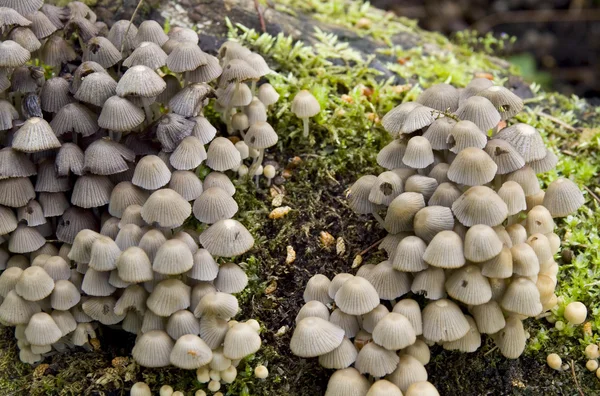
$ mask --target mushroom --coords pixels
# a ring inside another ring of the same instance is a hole
[[[317,100],[309,91],[305,90],[301,90],[295,95],[291,106],[291,110],[298,118],[302,119],[303,123],[303,137],[307,139],[309,132],[309,126],[308,119],[318,114],[321,110],[321,106]]]

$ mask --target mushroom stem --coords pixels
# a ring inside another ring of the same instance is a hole
[[[303,122],[303,137],[307,138],[309,135],[309,121],[308,117],[304,117],[306,118],[302,118]]]
[[[109,130],[109,138],[114,141],[117,142],[119,142],[121,138],[122,133],[117,131]]]
[[[251,85],[251,92],[253,97],[254,97],[256,92],[257,80],[252,80]]]
[[[494,178],[494,186],[497,192],[502,186],[502,176],[497,174]]]
[[[384,220],[377,212],[373,211],[372,214],[382,227],[385,229],[385,222]]]
[[[184,89],[189,83],[189,71],[186,71],[184,74]]]
[[[152,122],[153,118],[153,114],[150,107],[150,100],[151,99],[142,97],[142,102],[146,118],[147,125],[148,124],[150,124]]]
[[[507,226],[510,225],[515,224],[519,222],[519,218],[520,212],[513,215],[508,216],[507,222]]]
[[[72,143],[77,144],[78,142],[78,136],[76,132],[74,131],[72,131]]]
[[[255,173],[258,168],[262,162],[264,158],[264,149],[259,149],[259,156],[255,158],[252,164],[249,169],[249,174],[253,177]]]

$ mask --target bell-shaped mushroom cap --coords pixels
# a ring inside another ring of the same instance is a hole
[[[118,267],[116,263],[121,253],[121,251],[115,241],[107,236],[99,236],[92,244],[92,245],[89,263],[89,267],[97,271],[110,271]]]
[[[428,242],[432,240],[439,232],[446,230],[452,230],[454,226],[454,218],[450,209],[442,206],[428,206],[420,210],[415,214],[413,225],[415,234],[419,237]],[[396,253],[401,253],[397,249]]]
[[[153,270],[156,272],[167,275],[174,275],[181,274],[191,269],[193,265],[193,259],[191,251],[187,247],[185,243],[177,239],[172,239],[167,241],[159,248],[153,261]]]
[[[383,377],[384,375],[392,373],[397,367],[399,359],[398,355],[393,351],[387,350],[374,342],[370,342],[359,351],[355,364],[356,369],[363,374],[368,374],[377,377]]]
[[[143,219],[149,224],[157,224],[161,227],[174,228],[181,226],[189,216],[192,210],[191,205],[175,191],[170,189],[160,189],[151,194],[147,201],[143,205],[141,213]]]
[[[304,291],[303,297],[305,302],[314,301],[318,301],[324,304],[328,304],[333,301],[329,294],[329,289],[331,282],[325,275],[319,274],[314,274],[308,281]]]
[[[200,115],[199,116],[192,118],[191,121],[195,121],[195,125],[192,131],[192,136],[194,136],[200,140],[202,144],[207,144],[212,141],[216,134],[216,129],[204,116]]]
[[[497,166],[495,162],[481,149],[473,147],[469,147],[460,151],[450,166],[448,172],[448,178],[455,183],[471,186],[476,186],[485,184],[493,180],[496,174]]]
[[[479,267],[472,265],[468,265],[453,272],[447,280],[445,286],[449,296],[459,301],[469,305],[478,305],[487,303],[492,298],[492,292],[487,278],[482,275]]]
[[[244,140],[249,147],[257,149],[262,149],[274,146],[277,142],[278,138],[277,134],[268,122],[257,122],[252,124],[246,133]]]
[[[360,277],[354,277],[354,278],[347,280],[338,291],[335,296],[335,303],[345,313],[353,315],[362,315],[367,313],[379,305],[379,296],[376,290],[368,280]]]
[[[84,276],[83,281],[81,287],[82,291],[91,296],[110,296],[115,292],[116,288],[109,283],[110,272],[100,272],[95,270],[91,268],[88,268]]]
[[[498,191],[498,194],[503,200],[507,205],[509,215],[514,215],[519,213],[527,208],[526,203],[526,199],[525,194],[521,185],[514,181],[506,181],[501,187]]]
[[[503,129],[494,137],[497,139],[501,139],[507,141],[523,158],[527,162],[543,159],[546,155],[546,148],[540,135],[537,130],[528,124],[519,123]]]
[[[319,301],[315,300],[311,300],[304,304],[296,316],[295,321],[297,323],[301,320],[307,317],[318,317],[328,321],[330,317],[329,310],[326,305]]]
[[[190,370],[199,368],[209,363],[213,359],[213,354],[211,350],[201,338],[194,334],[186,334],[178,338],[170,354],[170,363],[177,367]]]
[[[537,257],[540,264],[546,263],[553,259],[553,255],[549,239],[545,235],[541,234],[532,234],[527,240],[527,244],[532,247]]]
[[[84,229],[76,234],[71,248],[68,254],[68,258],[74,261],[82,263],[89,263],[91,256],[91,251],[93,243],[95,240],[101,237],[101,234],[89,229]]]
[[[41,48],[41,42],[37,38],[31,29],[24,27],[15,27],[9,32],[7,39],[14,41],[30,52],[34,52]]]
[[[143,205],[148,197],[148,193],[136,186],[132,182],[125,181],[116,185],[112,190],[109,202],[108,210],[111,215],[119,218],[122,217],[127,207],[134,205]]]
[[[146,291],[142,286],[133,284],[128,286],[125,289],[122,294],[117,301],[114,308],[114,312],[119,315],[123,314],[130,309],[134,309],[142,315],[146,313],[146,302],[148,295]]]
[[[119,81],[116,89],[117,95],[124,97],[130,95],[139,96],[145,98],[150,98],[158,96],[163,91],[166,89],[166,83],[159,75],[147,66],[139,65],[132,67],[126,71]]]
[[[119,227],[120,229],[117,234],[115,241],[117,245],[122,251],[130,247],[137,246],[142,237],[143,233],[142,229],[138,225],[134,224],[121,224]]]
[[[431,170],[428,175],[429,178],[431,178],[435,179],[438,184],[438,185],[442,183],[449,182],[451,182],[450,181],[447,175],[450,165],[444,162],[440,162],[435,165]]]
[[[325,368],[336,369],[342,369],[348,367],[355,362],[358,353],[357,349],[351,341],[346,337],[344,337],[343,341],[337,348],[330,352],[319,356],[319,364]]]
[[[6,297],[9,292],[14,289],[16,284],[20,277],[24,269],[17,267],[9,267],[4,270],[0,276],[0,297]],[[29,264],[28,259],[27,261],[27,267]]]
[[[545,206],[539,205],[534,207],[527,213],[526,224],[525,226],[527,231],[527,234],[531,235],[536,233],[547,234],[553,232],[555,225],[554,221],[548,209]]]
[[[133,103],[126,99],[118,96],[109,97],[104,104],[98,120],[98,125],[102,128],[113,131],[124,132],[130,131],[134,129],[144,122],[145,118],[144,111],[133,104]]]
[[[399,358],[399,362],[395,371],[386,377],[386,379],[396,385],[402,392],[406,392],[411,385],[419,382],[427,380],[428,376],[424,366],[421,362],[412,356],[407,354],[401,354]]]
[[[503,279],[511,277],[513,273],[513,260],[512,256],[511,249],[506,246],[503,246],[499,254],[492,258],[482,263],[481,271],[484,276],[491,278],[498,278]]]
[[[492,81],[486,78],[473,78],[467,85],[460,93],[460,103],[461,103],[470,97],[476,95],[480,92],[494,85]]]
[[[488,99],[480,96],[472,96],[461,103],[455,114],[462,120],[472,121],[476,125],[483,131],[486,131],[496,126],[501,121],[501,117],[498,111]]]
[[[49,124],[41,118],[34,117],[27,120],[19,129],[14,136],[12,146],[15,150],[30,153],[59,148],[61,145]]]
[[[222,87],[233,82],[239,82],[258,79],[262,76],[245,61],[241,59],[231,59],[223,66],[223,70],[219,82],[219,86]],[[294,111],[293,104],[292,105],[292,113]],[[306,100],[308,99],[304,98],[302,99]]]
[[[99,36],[91,38],[86,44],[86,47],[83,52],[83,61],[93,61],[105,68],[109,68],[118,63],[122,58],[121,51],[112,44],[107,38]]]
[[[64,212],[58,223],[56,234],[57,237],[60,241],[68,243],[73,243],[78,232],[85,229],[93,230],[98,228],[95,217],[91,211],[76,207],[69,207]]]
[[[464,120],[456,123],[448,135],[447,143],[450,147],[450,151],[456,154],[465,149],[471,147],[482,149],[486,146],[487,140],[487,136],[471,121]]]
[[[25,64],[31,58],[30,52],[14,41],[10,40],[7,40],[0,43],[0,67],[7,68],[14,68],[19,67]]]
[[[513,272],[516,274],[527,277],[528,276],[535,276],[539,273],[540,267],[540,262],[534,249],[528,243],[521,243],[514,245],[511,249],[511,253],[513,261]]]
[[[301,90],[295,95],[291,106],[291,110],[297,117],[302,118],[309,118],[314,116],[318,114],[321,110],[320,104],[317,100],[309,91],[305,90]]]
[[[200,336],[207,344],[212,349],[216,349],[222,344],[226,334],[230,328],[227,321],[213,316],[205,316],[200,319]]]
[[[178,92],[168,101],[168,105],[171,111],[179,115],[186,117],[190,117],[199,116],[196,118],[204,118],[203,116],[198,114],[203,108],[205,100],[212,96],[214,93],[212,87],[205,83],[196,83],[188,85]],[[203,141],[203,145],[209,142]],[[209,140],[212,140],[212,136]]]
[[[353,367],[349,367],[349,368],[338,370],[330,377],[325,394],[325,396],[362,396],[367,394],[371,383]]]
[[[407,318],[410,323],[412,328],[417,336],[422,334],[422,321],[421,310],[418,303],[414,300],[405,298],[398,301],[394,307],[392,312],[400,314]]]
[[[248,231],[239,221],[230,219],[220,220],[212,225],[200,234],[199,241],[213,256],[228,257],[239,256],[253,247],[254,243],[254,239]]]
[[[382,118],[381,122],[385,130],[389,133],[394,137],[402,133],[402,126],[407,118],[408,114],[412,112],[415,108],[423,106],[421,104],[414,102],[405,102],[395,107],[390,111]]]
[[[544,196],[543,204],[548,210],[553,217],[563,217],[575,212],[580,207],[584,204],[585,200],[582,193],[576,184],[570,180],[565,178],[558,178],[549,185]]]
[[[336,274],[329,284],[327,293],[331,300],[329,301],[333,301],[334,298],[336,293],[346,280],[350,279],[354,276],[348,273],[338,273],[340,274]]]
[[[445,278],[445,274],[443,269],[434,267],[429,267],[429,268],[416,274],[411,285],[411,291],[416,294],[421,294],[425,295],[427,299],[436,300],[445,297],[445,290],[444,286]]]
[[[130,392],[130,396],[151,396],[152,394],[150,387],[144,382],[136,382],[131,388]]]
[[[263,83],[258,89],[257,96],[260,101],[267,107],[277,102],[280,96],[273,86],[268,83]]]
[[[555,168],[555,167],[558,162],[558,158],[551,149],[547,148],[545,157],[541,159],[529,162],[528,165],[533,169],[536,174],[544,173],[549,171]]]
[[[168,183],[171,177],[171,173],[165,163],[160,157],[153,155],[146,155],[140,159],[136,166],[132,181],[133,184],[148,190],[154,190],[164,186]]]
[[[369,312],[361,317],[362,321],[360,325],[362,331],[366,331],[372,333],[375,327],[379,321],[389,313],[389,311],[384,305],[380,304]]]
[[[427,304],[422,313],[423,317],[423,336],[427,339],[435,342],[444,341],[455,341],[467,334],[470,328],[469,324],[465,316],[457,305],[452,301],[445,299],[441,299]]]
[[[56,168],[54,162],[49,158],[45,158],[38,166],[38,174],[35,187],[35,191],[40,192],[59,192],[68,191],[70,188],[69,179],[65,177],[58,177]]]
[[[516,171],[525,165],[525,161],[521,155],[511,144],[504,140],[498,139],[491,139],[487,144],[484,150],[498,166],[497,174],[505,174]]]
[[[417,99],[417,102],[421,104],[442,112],[447,111],[453,112],[458,109],[459,93],[457,89],[453,86],[448,84],[443,83],[441,84],[434,85],[422,92]]]
[[[221,137],[217,137],[210,143],[207,155],[206,165],[214,170],[221,171],[225,171],[239,166],[241,159],[240,153],[235,147],[233,143],[228,139]]]
[[[17,228],[17,219],[13,211],[9,208],[0,205],[0,235],[5,235],[13,231]],[[35,201],[29,201],[32,202],[37,202]],[[19,208],[19,212],[21,211]]]
[[[330,322],[340,327],[344,330],[346,337],[354,338],[360,329],[359,322],[357,316],[351,315],[345,313],[339,309],[335,309],[332,313],[329,319]]]
[[[217,222],[220,220],[229,219],[235,215],[238,210],[238,206],[234,199],[225,191],[217,187],[206,188],[194,203],[193,212],[194,210],[194,215],[201,223],[212,224]]]
[[[449,350],[457,350],[461,352],[469,353],[474,352],[481,346],[481,335],[477,327],[475,320],[471,317],[467,315],[466,318],[469,323],[470,329],[465,336],[455,341],[448,342],[444,342],[443,345],[444,349]]]
[[[437,182],[434,178],[421,175],[412,175],[405,180],[405,184],[404,186],[405,192],[410,192],[422,194],[425,201],[429,200],[438,186]]]
[[[377,163],[384,168],[391,170],[399,168],[405,168],[406,166],[402,161],[406,151],[407,145],[405,142],[398,139],[394,139],[380,151],[377,155]]]
[[[523,100],[508,89],[501,86],[492,86],[477,93],[477,95],[487,98],[498,110],[503,120],[506,120],[513,117],[521,111],[523,107]]]
[[[427,129],[423,135],[430,142],[432,149],[437,150],[442,150],[449,149],[450,145],[448,142],[448,138],[453,128],[457,123],[456,121],[451,118],[447,117],[440,117],[431,124]]]
[[[70,143],[64,143],[58,152],[55,163],[57,175],[62,177],[67,176],[71,173],[80,176],[83,174],[84,168],[84,152],[76,144]]]
[[[138,247],[132,246],[123,251],[120,255],[116,263],[119,277],[126,282],[137,283],[150,281],[154,278],[150,261],[144,250]]]
[[[146,20],[139,25],[135,38],[135,42],[140,45],[144,42],[151,42],[159,46],[161,46],[169,39],[162,26],[157,22],[153,20]]]
[[[271,71],[268,65],[265,60],[261,55],[257,53],[251,52],[243,58],[259,75],[263,76],[270,73]]]
[[[193,279],[205,281],[211,281],[215,279],[219,271],[219,266],[207,250],[201,248],[196,251],[193,255],[193,267],[188,271],[187,276]]]
[[[35,192],[32,184],[29,178],[25,177],[0,179],[0,205],[4,205],[10,207],[16,207],[14,208],[25,206],[30,200],[35,198]]]
[[[526,165],[518,170],[510,173],[505,176],[505,181],[515,181],[522,187],[526,197],[534,196],[542,192],[539,185],[539,182],[535,173],[531,167]],[[543,193],[541,198],[543,201]]]
[[[369,197],[372,190],[377,182],[377,177],[373,175],[366,175],[359,178],[350,188],[347,194],[348,204],[353,211],[358,214],[369,214],[374,212],[378,209],[378,205],[369,200]]]
[[[41,51],[41,60],[46,64],[59,69],[63,63],[69,62],[74,60],[77,58],[77,54],[69,42],[59,35],[51,35],[46,41]]]
[[[406,166],[416,169],[421,169],[426,167],[434,162],[434,157],[430,142],[425,138],[421,136],[415,136],[408,141],[404,155],[402,158],[402,163]]]
[[[205,189],[213,187],[218,187],[224,190],[232,197],[235,193],[235,187],[231,181],[228,176],[223,173],[214,171],[208,174],[203,181],[203,185]]]
[[[373,331],[373,340],[378,344],[391,351],[402,349],[413,344],[416,340],[416,335],[411,323],[404,315],[398,313],[392,312],[383,317],[376,325]]]
[[[30,320],[25,330],[25,335],[28,342],[33,345],[49,345],[58,341],[62,335],[61,331],[54,320],[49,314],[42,312],[33,315]]]
[[[0,179],[28,177],[37,174],[36,168],[32,161],[28,158],[27,154],[20,152],[9,147],[6,147],[0,150]],[[0,107],[2,106],[2,102],[0,100]]]
[[[506,325],[505,319],[499,304],[493,300],[485,304],[474,306],[470,309],[474,318],[479,332],[486,334],[493,334],[501,330]]]
[[[110,75],[100,72],[95,72],[88,75],[82,79],[80,86],[74,97],[79,101],[92,104],[101,108],[109,97],[116,95],[116,90],[117,84]]]
[[[123,65],[125,67],[132,67],[140,65],[145,66],[153,70],[158,69],[166,65],[167,55],[158,44],[150,42],[142,42],[133,52],[128,58],[124,60]]]
[[[60,310],[65,311],[73,307],[79,303],[81,295],[79,291],[75,285],[71,282],[67,280],[58,280],[55,284],[50,298],[51,302],[51,307],[56,310]]]
[[[13,25],[24,26],[28,26],[32,23],[22,15],[28,15],[37,11],[43,5],[43,0],[32,0],[28,1],[12,0],[1,0],[0,2],[1,12],[0,27],[4,28]]]
[[[245,323],[238,323],[231,327],[225,336],[224,343],[223,352],[226,357],[232,360],[241,359],[258,351],[261,345],[261,339],[257,332],[249,325]]]
[[[74,132],[80,134],[85,137],[90,136],[97,132],[99,128],[97,120],[97,115],[86,107],[79,103],[69,103],[60,109],[54,117],[50,124],[56,136],[61,136],[68,132]]]
[[[170,316],[166,327],[166,331],[173,339],[177,340],[181,337],[187,334],[190,335],[196,335],[200,334],[200,324],[197,318],[188,310],[179,310]]]
[[[173,172],[168,187],[169,188],[175,191],[188,201],[196,200],[202,194],[203,190],[202,183],[196,174],[191,171],[182,171],[178,170]]]
[[[536,316],[542,312],[542,305],[540,301],[540,294],[534,282],[526,278],[517,278],[510,283],[501,301],[501,306],[508,311],[518,314],[530,317]]]
[[[298,322],[291,339],[290,344],[291,351],[297,356],[304,357],[316,357],[331,352],[335,349],[340,346],[344,338],[344,330],[337,326],[321,318],[315,317],[307,317]]]
[[[387,171],[382,173],[378,176],[369,193],[368,198],[369,201],[377,205],[388,205],[400,194],[404,191],[404,180],[397,174],[391,171]]]
[[[167,67],[173,72],[180,73],[191,71],[196,69],[199,67],[208,63],[207,56],[200,48],[197,43],[191,42],[179,42],[169,54],[166,60]]]
[[[521,320],[514,316],[509,316],[506,320],[506,324],[504,328],[493,337],[495,342],[503,356],[510,359],[516,359],[522,354],[525,348],[527,337]]]
[[[170,163],[175,169],[182,170],[189,170],[194,169],[200,165],[207,157],[207,154],[201,141],[193,136],[188,136],[181,141],[170,157]]]
[[[248,279],[244,270],[234,263],[227,263],[220,266],[217,276],[214,283],[218,290],[228,293],[238,293],[244,290],[248,283]]]
[[[149,309],[157,315],[167,317],[179,310],[188,308],[190,304],[190,296],[191,288],[181,281],[177,279],[166,279],[157,284],[147,300],[147,305]]]
[[[66,280],[70,278],[71,274],[71,270],[69,265],[62,257],[58,256],[50,256],[45,262],[42,267],[46,272],[55,282],[59,280]]]
[[[73,193],[71,197],[72,204],[83,208],[91,208],[103,206],[109,203],[110,195],[114,186],[113,185],[108,177],[96,175],[86,175],[78,178],[73,189]]]
[[[395,234],[402,231],[408,231],[412,229],[414,218],[417,212],[425,206],[423,195],[418,193],[410,192],[405,192],[396,197],[390,204],[385,219],[385,225],[388,232]]]
[[[38,301],[43,299],[51,294],[54,287],[54,281],[46,272],[43,268],[35,266],[24,269],[15,286],[15,290],[18,295],[29,301]]]
[[[473,226],[467,231],[464,243],[464,255],[467,260],[477,263],[483,262],[491,259],[499,254],[502,249],[503,244],[495,232],[491,227],[482,224],[478,224]]]
[[[445,230],[440,232],[435,236],[427,247],[423,255],[423,258],[427,264],[440,268],[459,268],[463,266],[465,262],[465,259],[463,251],[463,243],[461,238],[455,231]]]
[[[377,292],[380,299],[389,300],[395,299],[409,292],[411,285],[411,280],[407,273],[398,271],[393,268],[391,262],[386,260],[376,265],[365,277],[373,286]]]
[[[27,324],[35,313],[40,312],[40,308],[38,304],[34,302],[28,301],[19,296],[15,290],[10,290],[0,305],[0,319],[4,323],[11,325]]]
[[[470,188],[453,203],[452,208],[454,214],[461,223],[466,226],[472,226],[476,224],[482,224],[492,226],[500,225],[508,215],[508,209],[506,204],[498,195],[498,194],[488,187],[482,186],[475,186]]]
[[[72,314],[68,311],[54,310],[51,314],[51,316],[61,331],[62,335],[64,336],[70,333],[76,329],[77,323]]]
[[[171,353],[174,349],[174,345],[173,341],[166,332],[158,330],[153,330],[143,334],[137,339],[132,351],[132,356],[138,364],[144,367],[165,367],[171,364],[170,357]]]
[[[439,115],[438,111],[432,108],[427,106],[420,105],[416,106],[407,113],[400,129],[400,134],[410,134],[418,131],[432,124]]]
[[[377,381],[370,387],[368,392],[367,392],[366,396],[402,396],[402,393],[398,387],[394,384],[386,380],[381,379]]]
[[[194,310],[194,314],[196,317],[209,316],[215,316],[219,318],[227,320],[237,314],[239,307],[236,297],[230,294],[221,292],[209,292],[202,298]]]
[[[107,36],[108,39],[113,43],[115,47],[121,49],[122,47],[124,52],[130,52],[135,46],[136,41],[135,40],[138,31],[137,27],[128,20],[119,20],[114,23],[111,28]]]
[[[197,83],[208,82],[212,81],[217,78],[222,74],[222,69],[217,58],[209,54],[206,54],[206,64],[200,66],[196,69],[190,72],[188,76],[190,82]]]

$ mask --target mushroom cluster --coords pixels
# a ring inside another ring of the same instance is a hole
[[[387,170],[378,175],[365,175],[353,184],[348,193],[348,203],[356,214],[373,214],[388,233],[379,247],[387,253],[388,259],[376,265],[363,265],[355,276],[343,272],[331,279],[319,274],[309,280],[304,295],[305,302],[296,319],[297,323],[291,342],[291,350],[300,357],[319,357],[320,365],[340,370],[331,377],[327,394],[376,395],[371,384],[361,374],[387,379],[405,394],[437,394],[435,390],[412,393],[410,386],[428,380],[424,366],[429,360],[429,345],[439,344],[445,349],[473,352],[480,347],[482,334],[489,334],[504,357],[515,359],[524,351],[527,337],[522,321],[555,307],[558,264],[553,260],[561,244],[553,218],[567,216],[585,203],[579,187],[567,178],[555,179],[544,192],[536,175],[554,169],[558,159],[551,150],[546,148],[538,131],[524,123],[505,123],[522,110],[523,102],[512,92],[485,79],[476,78],[463,89],[440,83],[424,91],[415,102],[406,102],[394,108],[382,118],[382,125],[394,139],[378,153],[377,163]],[[401,298],[412,293],[425,298]]]
[[[253,320],[237,323],[238,301],[233,294],[241,292],[249,282],[243,269],[227,259],[245,254],[255,243],[251,233],[234,217],[239,208],[233,197],[236,189],[225,172],[249,173],[242,161],[252,158],[252,175],[258,175],[265,149],[277,143],[277,135],[266,121],[266,108],[278,100],[278,93],[268,84],[261,85],[254,97],[256,82],[270,71],[263,58],[234,42],[224,43],[218,58],[201,51],[196,31],[175,27],[167,35],[156,21],[145,21],[137,27],[128,21],[116,21],[109,30],[85,4],[76,1],[63,8],[32,0],[0,2],[0,193],[0,323],[15,327],[22,362],[37,363],[53,348],[60,351],[72,346],[90,346],[98,324],[110,325],[138,335],[132,355],[140,365],[150,367],[174,366],[198,370],[198,379],[217,389],[220,381],[233,382],[236,362],[260,349],[259,324]],[[217,137],[217,130],[203,115],[203,109],[214,96],[227,125],[239,132],[244,139]],[[53,77],[46,80],[44,70],[32,64],[45,64]],[[213,170],[200,181],[201,165]]]

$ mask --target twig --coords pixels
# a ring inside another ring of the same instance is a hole
[[[535,114],[548,119],[553,122],[567,129],[575,132],[579,132],[580,131],[576,128],[553,116],[548,114],[541,111],[539,111],[535,113]]]
[[[496,346],[494,346],[494,347],[484,354],[484,356],[486,356],[490,354],[496,350],[497,349],[499,348]]]
[[[585,396],[584,392],[582,390],[579,385],[576,375],[575,370],[574,362],[571,358],[571,370],[576,387],[578,391],[581,396]]]
[[[600,203],[600,197],[596,194],[588,187],[584,185],[583,187],[587,192],[591,194],[594,199],[599,203]]]
[[[372,249],[377,246],[383,241],[385,237],[384,237],[374,243],[359,253],[358,255],[362,256],[368,252]]]
[[[262,10],[261,6],[260,8],[259,0],[254,0],[255,9],[256,9],[259,19],[261,27],[262,32],[265,33],[266,33],[266,26]]]

